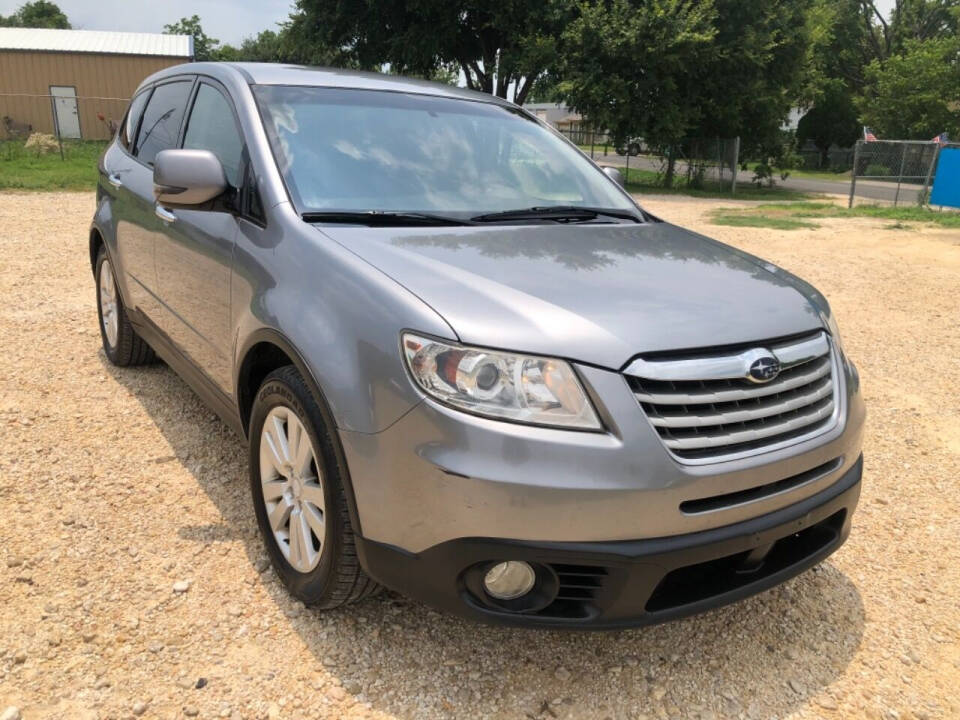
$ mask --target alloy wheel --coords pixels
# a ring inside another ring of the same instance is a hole
[[[270,411],[264,422],[260,439],[260,477],[269,525],[278,546],[286,559],[295,570],[302,573],[311,572],[319,563],[323,546],[325,522],[325,499],[316,452],[304,424],[293,410],[284,406],[277,406]]]
[[[99,287],[101,320],[104,332],[111,349],[116,347],[119,333],[118,300],[114,275],[109,260],[104,260],[101,266]]]

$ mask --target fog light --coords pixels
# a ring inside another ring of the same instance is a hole
[[[487,572],[484,578],[484,590],[493,597],[500,600],[512,600],[527,594],[534,586],[536,579],[536,575],[533,569],[528,563],[520,561],[505,561],[492,566]]]

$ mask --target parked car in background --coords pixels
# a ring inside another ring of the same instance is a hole
[[[809,284],[769,263],[653,217],[574,146],[517,107],[489,95],[397,77],[276,65],[195,63],[166,69],[146,79],[135,95],[117,136],[103,154],[90,242],[104,352],[115,365],[128,366],[163,358],[248,444],[252,503],[273,565],[292,595],[326,609],[368,596],[381,584],[463,616],[486,621],[560,627],[613,627],[662,621],[727,603],[772,586],[822,561],[845,541],[860,491],[863,408],[857,372],[846,354],[827,300]]]

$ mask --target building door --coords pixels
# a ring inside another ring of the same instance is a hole
[[[77,139],[81,138],[80,126],[75,86],[51,86],[50,91],[52,98],[55,124],[55,128],[59,137]]]

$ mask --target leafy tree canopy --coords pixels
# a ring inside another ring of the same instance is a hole
[[[862,0],[814,0],[807,16],[809,42],[806,57],[806,83],[799,98],[806,104],[813,104],[819,101],[822,93],[830,86],[836,89],[835,81],[841,82],[851,95],[863,85],[863,72],[865,67],[874,57],[868,37],[871,30],[869,19],[864,15],[864,6]]]
[[[36,0],[25,4],[8,17],[0,16],[0,27],[48,28],[55,29],[70,29],[71,25],[67,17],[56,4],[47,0]]]
[[[582,14],[563,33],[561,88],[570,102],[597,125],[609,129],[619,141],[630,135],[640,135],[653,144],[673,144],[686,137],[740,137],[755,143],[778,140],[779,127],[799,92],[807,35],[805,16],[810,0],[771,3],[766,0],[706,0],[698,3],[684,0],[614,0],[582,6]]]
[[[714,20],[715,36],[707,62],[698,68],[697,102],[703,109],[701,118],[687,134],[699,137],[741,137],[741,149],[749,154],[778,155],[783,141],[780,127],[801,94],[804,81],[803,65],[809,40],[806,19],[812,0],[714,0],[716,15]]]
[[[216,53],[216,59],[226,61],[267,62],[290,62],[294,61],[291,47],[287,37],[283,33],[270,30],[264,30],[254,37],[244,39],[240,46],[223,45]]]
[[[193,37],[194,53],[195,60],[200,61],[217,60],[219,40],[210,37],[203,31],[198,14],[188,18],[181,18],[178,22],[164,25],[164,34],[189,35]]]
[[[884,61],[874,60],[866,69],[867,86],[859,104],[863,121],[880,136],[890,138],[927,140],[944,131],[957,138],[960,132],[960,38],[953,36],[924,40],[913,39],[905,41],[901,50]]]
[[[558,36],[575,11],[575,0],[514,0],[510,2],[490,2],[486,0],[422,0],[412,3],[401,0],[338,0],[298,0],[289,28],[303,55],[312,47],[332,64],[375,69],[387,64],[393,72],[433,78],[441,68],[455,65],[464,76],[468,87],[524,103],[535,81],[556,61]]]
[[[826,164],[830,147],[835,144],[839,147],[848,147],[853,145],[860,136],[861,131],[857,111],[850,93],[841,79],[832,79],[825,83],[813,108],[800,119],[797,129],[797,145],[801,147],[811,140],[821,152],[821,166]]]

